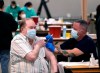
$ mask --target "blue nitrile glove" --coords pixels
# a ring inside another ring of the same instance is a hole
[[[46,41],[50,43],[53,43],[53,39],[52,35],[48,34],[46,37]]]
[[[46,48],[47,48],[52,52],[54,52],[55,48],[55,46],[51,43],[47,42],[46,44]]]

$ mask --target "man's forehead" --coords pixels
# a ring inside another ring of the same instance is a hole
[[[71,26],[75,29],[79,29],[80,27],[80,23],[76,22],[73,22],[73,26]]]
[[[80,26],[80,23],[76,22],[75,23],[74,21],[73,26]]]
[[[26,22],[27,25],[33,25],[34,27],[35,24],[33,20],[31,19],[27,19]]]

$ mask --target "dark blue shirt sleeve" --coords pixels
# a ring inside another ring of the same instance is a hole
[[[77,43],[77,41],[73,38],[72,38],[68,39],[68,40],[64,42],[60,45],[61,49],[65,50],[69,49],[73,49]]]

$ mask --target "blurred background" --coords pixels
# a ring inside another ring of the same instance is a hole
[[[49,2],[47,4],[49,10],[53,18],[54,16],[54,18],[63,17],[65,18],[69,15],[71,15],[71,18],[80,18],[81,16],[81,0],[49,0]],[[100,4],[100,0],[87,0],[87,15],[88,15],[92,12],[94,12],[98,4]],[[18,3],[16,4],[19,4],[22,8],[23,6],[27,1],[31,1],[33,4],[33,6],[37,12],[38,6],[39,8],[40,2],[42,0],[14,0]],[[46,17],[46,14],[44,8],[43,8],[41,12],[41,17]],[[5,2],[5,7],[10,4],[11,0],[4,0]]]

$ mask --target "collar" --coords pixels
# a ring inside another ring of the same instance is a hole
[[[28,38],[24,35],[21,33],[19,34],[22,36],[24,40],[28,40]]]

